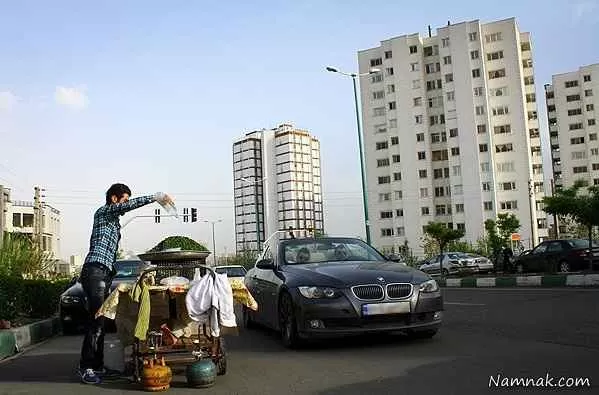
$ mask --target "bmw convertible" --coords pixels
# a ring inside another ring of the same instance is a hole
[[[283,343],[287,347],[294,348],[309,339],[344,336],[356,334],[400,331],[415,337],[431,337],[436,334],[442,322],[443,300],[438,284],[428,275],[407,265],[389,260],[371,246],[356,238],[319,237],[275,240],[268,243],[255,265],[245,276],[245,284],[258,302],[258,311],[243,309],[243,324],[250,329],[255,323],[280,331]]]

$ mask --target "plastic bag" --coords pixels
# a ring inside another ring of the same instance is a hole
[[[187,278],[183,277],[176,276],[172,276],[170,277],[164,278],[160,280],[160,284],[163,285],[171,287],[174,286],[181,286],[181,287],[185,286],[189,284],[189,280]]]

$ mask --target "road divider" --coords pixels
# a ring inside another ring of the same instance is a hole
[[[435,278],[440,286],[449,288],[453,287],[468,288],[509,287],[599,287],[599,274],[552,274],[548,275],[512,276],[486,277],[478,277],[444,278],[437,277]]]

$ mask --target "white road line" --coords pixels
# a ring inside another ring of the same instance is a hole
[[[564,287],[524,287],[484,287],[486,288],[478,287],[449,287],[444,289],[447,291],[450,290],[453,292],[458,290],[469,291],[493,292],[495,291],[508,292],[527,291],[544,292],[560,292],[558,291],[567,292],[599,292],[599,288],[591,288],[593,289],[586,288]]]
[[[444,305],[454,305],[471,306],[485,306],[485,304],[474,303],[456,302],[444,302]]]

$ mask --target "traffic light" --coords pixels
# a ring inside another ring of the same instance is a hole
[[[189,222],[188,208],[184,208],[183,211],[183,222]]]
[[[155,209],[155,223],[160,223],[160,209]]]
[[[197,222],[197,208],[191,208],[191,222]]]

